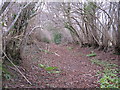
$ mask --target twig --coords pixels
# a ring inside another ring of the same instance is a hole
[[[32,84],[25,76],[17,67],[9,58],[6,54],[6,53],[2,51],[5,56],[8,60],[17,70],[23,77],[31,86]]]
[[[54,53],[55,55],[60,56],[60,55],[55,52]]]

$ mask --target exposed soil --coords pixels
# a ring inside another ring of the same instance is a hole
[[[8,87],[17,88],[15,87],[24,88],[90,88],[99,87],[99,85],[97,82],[99,79],[99,77],[95,76],[97,71],[102,69],[102,67],[96,65],[91,63],[90,59],[96,59],[103,60],[114,63],[118,64],[117,60],[120,58],[120,57],[109,52],[110,53],[105,53],[105,52],[90,48],[80,48],[79,45],[62,45],[48,44],[48,45],[44,43],[38,42],[39,49],[40,48],[49,50],[49,52],[53,52],[55,53],[51,53],[41,52],[36,45],[29,45],[25,47],[22,57],[23,57],[22,65],[19,67],[18,67],[21,71],[28,79],[32,84],[33,85],[28,84],[28,82],[17,72],[18,71],[13,69],[12,71],[15,75],[16,72],[16,74],[15,78],[10,80],[4,81],[3,85],[4,87]],[[42,68],[39,67],[38,64],[43,64],[49,66],[56,66],[62,72],[57,74],[49,73]],[[98,54],[97,55],[96,57],[89,57],[85,56],[93,51]],[[69,47],[73,47],[73,49],[69,49]]]

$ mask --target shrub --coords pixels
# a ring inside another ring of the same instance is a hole
[[[54,36],[54,41],[56,44],[60,44],[61,42],[62,34],[60,33],[55,33]]]

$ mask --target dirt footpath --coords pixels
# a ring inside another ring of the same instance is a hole
[[[22,77],[19,77],[19,79],[16,79],[16,84],[14,79],[13,83],[12,81],[10,86],[8,83],[9,88],[10,87],[22,87],[43,88],[90,88],[99,87],[99,85],[97,82],[99,79],[100,78],[95,76],[97,71],[102,69],[102,67],[92,64],[90,60],[93,58],[85,56],[88,54],[92,51],[96,52],[97,54],[97,56],[93,59],[98,59],[101,60],[103,59],[107,61],[111,59],[117,59],[119,58],[115,55],[111,55],[110,53],[106,53],[106,55],[104,52],[86,48],[81,48],[77,45],[61,45],[49,44],[49,45],[42,43],[44,44],[37,43],[38,47],[35,46],[37,45],[30,45],[25,48],[23,55],[23,62],[21,70],[23,73],[33,85],[32,86],[27,83]],[[45,70],[42,68],[40,68],[38,64],[42,64],[48,66],[52,66],[58,67],[58,70],[62,72],[60,73],[49,73]],[[41,48],[48,51],[40,51]],[[116,61],[113,62],[117,63]],[[20,76],[19,74],[18,76]]]

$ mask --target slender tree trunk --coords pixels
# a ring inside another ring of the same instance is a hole
[[[117,37],[116,40],[117,38],[116,42],[115,51],[117,54],[120,54],[120,2],[119,0],[118,7],[118,20],[117,31],[116,35]]]

